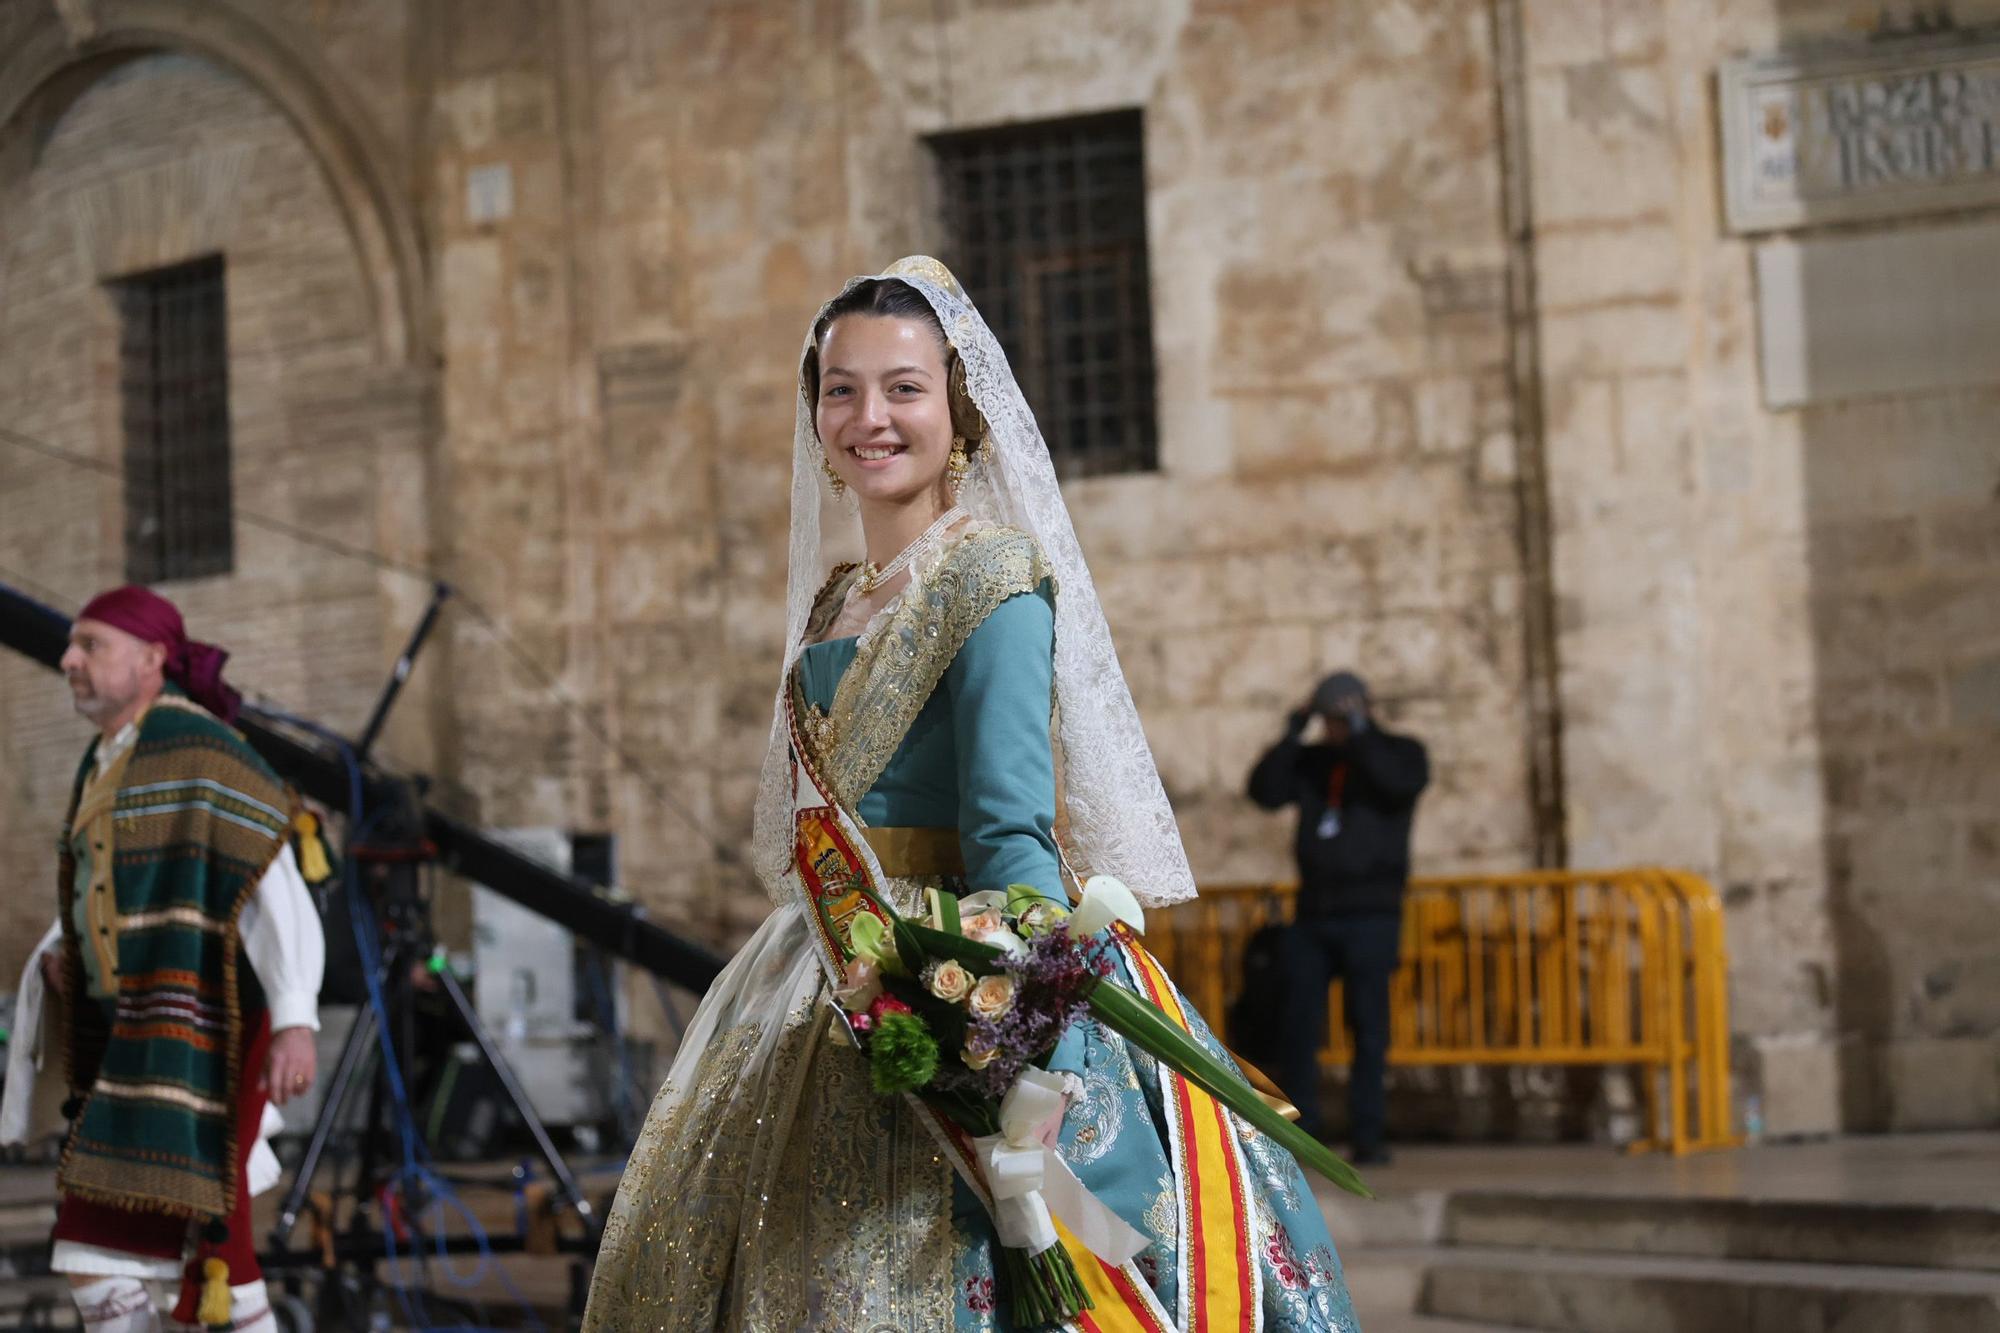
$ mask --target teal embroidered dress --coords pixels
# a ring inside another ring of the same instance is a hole
[[[633,1155],[607,1230],[585,1328],[951,1329],[963,1333],[1012,1329],[1006,1291],[997,1288],[993,1223],[903,1103],[871,1094],[862,1060],[836,1028],[801,910],[781,906],[712,989]],[[1028,884],[1054,895],[1064,891],[1055,831],[1056,781],[1050,729],[1055,587],[1031,572],[971,626],[899,737],[875,737],[887,754],[855,762],[853,772],[880,771],[852,804],[870,834],[886,830],[955,830],[963,872],[925,878],[961,892]],[[1163,1329],[1187,1326],[1188,1252],[1159,1072],[1152,1061],[1086,1019],[1069,1032],[1050,1064],[1082,1084],[1062,1123],[1060,1151],[1088,1188],[1155,1241],[1135,1260]],[[1335,1251],[1307,1181],[1287,1153],[1241,1127],[1255,1274],[1247,1329],[1348,1331],[1357,1327]],[[850,671],[881,671],[882,646],[847,636],[808,645],[795,667],[796,700],[811,718],[842,720],[838,697]],[[868,630],[925,645],[940,626],[913,605]],[[941,560],[946,572],[1004,538],[967,539]],[[866,718],[849,717],[839,743],[865,747]]]

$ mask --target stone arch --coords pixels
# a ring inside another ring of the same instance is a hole
[[[33,154],[44,131],[107,70],[139,55],[173,51],[206,60],[241,76],[285,114],[317,160],[338,203],[369,284],[368,298],[380,356],[386,365],[429,368],[435,361],[424,247],[414,206],[398,184],[392,158],[355,98],[320,60],[268,26],[229,4],[180,0],[99,0],[98,4],[62,6],[71,13],[60,19],[54,7],[27,31],[0,65],[0,134],[13,154]]]

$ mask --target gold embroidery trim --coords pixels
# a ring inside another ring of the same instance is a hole
[[[1053,575],[1035,540],[1019,530],[995,527],[970,532],[948,549],[930,573],[906,592],[903,602],[861,647],[841,680],[827,717],[816,768],[834,798],[851,812],[878,779],[969,636],[1005,599],[1036,590]]]
[[[585,1333],[642,1328],[697,1333],[720,1328],[766,1330],[809,1328],[828,1333],[951,1328],[955,1295],[952,1259],[965,1242],[952,1225],[950,1172],[902,1102],[873,1094],[864,1058],[843,1037],[828,1036],[829,1005],[823,986],[787,1011],[776,1033],[754,1020],[719,1031],[699,1061],[690,1087],[665,1089],[632,1155],[604,1238],[584,1323]]]
[[[118,939],[123,926],[119,916],[113,884],[116,850],[115,810],[117,797],[137,745],[127,747],[85,783],[72,823],[72,840],[89,845],[91,874],[85,905],[87,932],[80,945],[92,951],[97,961],[96,974],[106,994],[116,995],[118,982]],[[66,906],[66,916],[74,908]]]

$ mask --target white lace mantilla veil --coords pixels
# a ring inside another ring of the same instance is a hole
[[[963,364],[968,391],[991,429],[957,497],[974,518],[1019,528],[1036,538],[1057,579],[1054,686],[1066,827],[1064,853],[1079,874],[1115,875],[1149,907],[1191,899],[1196,891],[1186,853],[1062,495],[1047,447],[996,338],[947,268],[934,258],[913,255],[878,274],[853,278],[847,288],[873,277],[900,279],[927,299]],[[821,449],[803,375],[804,352],[811,347],[811,325],[802,352],[795,428],[785,658],[771,740],[762,771],[755,820],[753,855],[768,892],[783,903],[782,880],[792,870],[793,836],[789,746],[782,715],[786,683],[803,641],[814,598],[826,576],[821,544]]]

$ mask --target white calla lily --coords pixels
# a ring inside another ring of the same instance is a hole
[[[1122,881],[1107,875],[1097,875],[1085,880],[1082,900],[1073,910],[1067,923],[1073,938],[1082,939],[1095,934],[1116,921],[1122,921],[1136,933],[1144,934],[1144,911],[1136,897]]]

